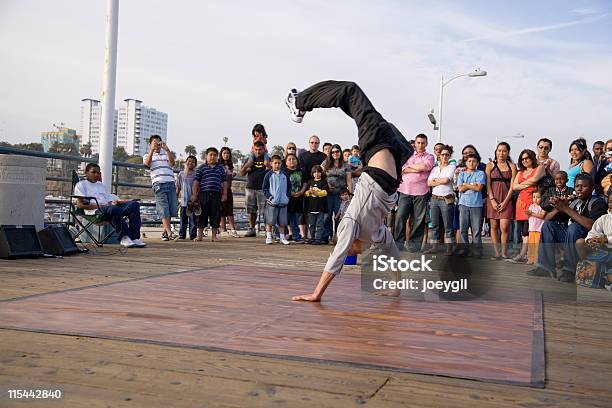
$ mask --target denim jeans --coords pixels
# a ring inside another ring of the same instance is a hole
[[[554,221],[546,221],[542,226],[538,255],[537,266],[550,271],[555,271],[555,252],[556,244],[561,244],[564,253],[563,258],[564,262],[563,269],[575,273],[578,257],[575,247],[575,244],[578,239],[586,237],[588,230],[580,224],[575,222],[567,226]]]
[[[187,206],[183,207],[180,207],[180,221],[179,238],[185,238],[186,236],[187,229],[189,226],[189,232],[190,239],[194,239],[197,235],[197,221],[195,215],[192,215],[190,218],[187,214]]]
[[[157,212],[160,218],[167,218],[176,217],[178,213],[178,201],[176,191],[176,187],[174,182],[168,182],[166,183],[155,183],[152,187],[155,197]]]
[[[406,222],[410,214],[413,213],[413,224],[411,230],[409,241],[413,249],[420,250],[424,233],[426,213],[428,208],[429,194],[418,196],[413,196],[399,193],[398,205],[395,222],[394,231],[394,239],[397,243],[398,249],[402,250],[405,242],[406,230]]]
[[[312,240],[321,242],[323,239],[324,226],[327,215],[325,212],[321,212],[317,213],[308,213],[309,227],[309,233]]]
[[[454,204],[447,204],[443,198],[432,197],[431,202],[431,221],[432,225],[430,235],[431,239],[430,240],[431,243],[437,243],[439,235],[440,221],[442,220],[444,224],[445,234],[445,243],[452,243],[454,240],[453,228]]]
[[[328,210],[324,228],[323,239],[331,239],[333,234],[333,224],[332,226],[333,218],[333,213],[337,214],[339,210],[341,202],[340,195],[339,193],[330,192],[327,197]]]
[[[303,238],[300,236],[299,223],[302,216],[302,212],[289,212],[288,215],[289,219],[289,223],[291,227],[292,232],[292,236],[295,241],[296,241]]]
[[[463,205],[459,205],[459,213],[460,235],[462,248],[467,249],[469,244],[468,229],[471,229],[472,235],[472,245],[474,249],[478,254],[482,254],[482,241],[481,237],[483,216],[482,207],[470,207]]]
[[[123,236],[127,236],[132,240],[140,238],[141,219],[140,214],[140,207],[138,201],[129,201],[115,205],[111,205],[101,208],[101,212],[105,220],[109,220],[119,235],[120,240]],[[124,215],[128,215],[129,226],[123,219]]]

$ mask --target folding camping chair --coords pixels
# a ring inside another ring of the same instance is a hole
[[[104,218],[101,212],[100,205],[95,197],[78,196],[73,194],[70,198],[68,221],[69,225],[80,228],[73,237],[76,241],[84,232],[96,246],[101,247],[112,237],[115,232],[115,227],[109,232],[102,232],[105,225],[113,225],[110,221]],[[93,214],[87,214],[86,210],[79,208],[76,203],[76,199],[89,200],[93,200],[98,208]],[[71,190],[74,194],[75,185],[81,180],[75,169],[72,172],[72,185]],[[89,229],[98,227],[98,232],[97,236]],[[122,219],[126,220],[127,216]]]

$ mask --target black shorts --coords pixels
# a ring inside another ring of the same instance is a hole
[[[198,218],[198,227],[203,228],[207,227],[209,223],[212,228],[219,228],[221,213],[221,193],[218,191],[200,191],[199,196],[199,202],[202,210],[201,214]]]

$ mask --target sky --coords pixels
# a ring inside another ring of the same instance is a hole
[[[460,78],[445,86],[442,140],[460,150],[465,144],[474,143],[483,157],[492,156],[496,138],[524,134],[524,140],[509,139],[515,159],[523,147],[534,148],[539,137],[553,138],[553,156],[567,165],[569,141],[582,136],[590,143],[612,137],[612,0],[556,1],[318,1],[196,1],[120,0],[116,106],[125,98],[135,98],[168,114],[168,145],[179,153],[190,143],[199,149],[223,145],[222,137],[229,137],[228,145],[247,151],[253,124],[264,123],[272,146],[293,141],[304,148],[311,133],[347,148],[357,142],[355,122],[336,109],[308,112],[302,124],[291,123],[283,100],[289,88],[303,89],[316,82],[328,79],[357,81],[384,117],[395,124],[408,139],[421,132],[430,136],[430,149],[436,136],[426,116],[431,107],[437,117],[440,80],[479,68],[488,71],[487,77]],[[61,122],[79,131],[81,98],[100,98],[103,72],[105,0],[0,0],[0,80],[3,84],[0,100],[0,139],[13,143],[40,141],[40,133]]]

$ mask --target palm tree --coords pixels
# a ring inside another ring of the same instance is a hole
[[[82,145],[80,149],[80,154],[85,157],[90,157],[92,154],[92,147],[91,143],[88,142],[88,143]]]
[[[276,145],[272,148],[270,156],[277,155],[279,155],[282,159],[284,155],[284,147],[281,145]]]
[[[197,154],[197,150],[195,146],[193,145],[187,145],[184,150],[184,151],[187,156],[196,156]]]

